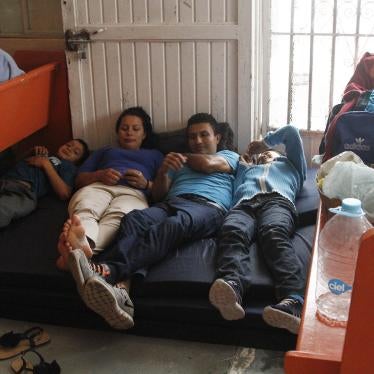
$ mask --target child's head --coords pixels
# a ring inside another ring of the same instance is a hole
[[[257,163],[258,165],[263,164],[265,164],[273,162],[277,157],[281,156],[282,155],[278,152],[273,150],[267,150],[267,151],[260,153],[257,158]]]
[[[81,139],[74,139],[59,147],[57,154],[58,157],[65,160],[70,161],[75,164],[83,162],[89,155],[89,151],[87,143]]]

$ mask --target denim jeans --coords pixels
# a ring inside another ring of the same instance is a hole
[[[231,210],[225,218],[218,240],[218,250],[216,263],[217,277],[236,282],[242,295],[251,285],[250,249],[253,241],[257,240],[258,247],[273,278],[275,285],[275,292],[277,299],[281,299],[291,294],[303,295],[305,284],[306,272],[297,257],[290,238],[294,232],[296,215],[290,202],[275,193],[270,195],[260,195],[250,200],[243,201]]]
[[[127,279],[138,270],[146,268],[159,261],[176,248],[186,242],[213,236],[221,226],[224,218],[224,211],[210,204],[192,201],[179,197],[175,197],[143,210],[135,210],[123,217],[117,237],[106,253],[100,258],[111,268],[111,276],[109,280],[113,283]]]
[[[37,203],[37,198],[35,192],[31,191],[31,189],[16,180],[8,179],[0,179],[0,228],[5,227],[14,219],[26,216],[36,209]]]

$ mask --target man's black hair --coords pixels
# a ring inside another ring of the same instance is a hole
[[[83,147],[83,152],[82,157],[76,162],[79,164],[83,163],[88,157],[90,153],[88,145],[83,139],[79,138],[75,138],[74,140],[78,141]]]
[[[198,123],[209,123],[211,126],[214,132],[214,134],[218,134],[219,132],[218,124],[216,120],[211,114],[205,113],[198,113],[193,115],[189,118],[189,119],[187,123],[187,131],[190,126],[191,126]]]
[[[118,132],[123,118],[128,115],[139,117],[142,121],[145,134],[146,135],[140,147],[147,148],[154,148],[154,136],[153,129],[150,116],[148,114],[140,105],[136,107],[131,107],[126,109],[121,113],[116,122],[115,130]]]

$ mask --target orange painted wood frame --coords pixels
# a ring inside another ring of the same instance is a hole
[[[9,147],[44,127],[48,124],[50,110],[51,94],[53,90],[54,80],[54,75],[57,63],[50,63],[34,69],[26,74],[22,75],[0,85],[0,151]]]
[[[311,267],[309,277],[303,314],[296,350],[288,352],[285,357],[285,370],[287,374],[329,374],[333,373],[346,374],[368,374],[374,372],[374,235],[374,227],[366,232],[361,239],[353,289],[348,323],[346,329],[326,326],[316,318],[315,290],[317,273],[318,239],[320,230],[326,221],[326,210],[320,206],[318,217]]]
[[[21,141],[13,149],[17,156],[21,156],[35,145],[43,145],[47,147],[51,153],[56,153],[60,145],[72,139],[72,131],[69,100],[67,68],[65,53],[63,50],[52,51],[28,50],[19,50],[14,53],[14,58],[20,68],[25,71],[30,71],[38,67],[51,63],[59,62],[55,74],[53,94],[51,100],[49,122],[47,126]]]

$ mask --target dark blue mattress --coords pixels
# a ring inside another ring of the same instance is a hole
[[[273,283],[255,243],[252,252],[252,286],[245,295],[244,302],[246,313],[245,319],[238,321],[225,321],[208,302],[208,291],[211,283],[214,279],[214,257],[216,248],[215,239],[211,238],[188,244],[178,249],[165,260],[151,268],[146,278],[135,278],[133,282],[132,295],[135,305],[135,327],[127,332],[142,335],[175,338],[226,344],[235,344],[261,348],[282,350],[293,349],[296,337],[285,331],[269,327],[262,321],[261,314],[264,307],[274,301]],[[107,329],[106,324],[95,314],[86,308],[76,292],[74,283],[70,275],[56,269],[55,262],[57,257],[56,244],[63,223],[67,217],[66,204],[52,197],[45,197],[40,202],[38,209],[29,216],[14,222],[8,228],[0,230],[0,317],[35,321],[80,327]],[[310,170],[303,190],[296,203],[299,214],[298,228],[292,241],[299,260],[307,267],[309,262],[319,198],[315,186],[315,170]]]

